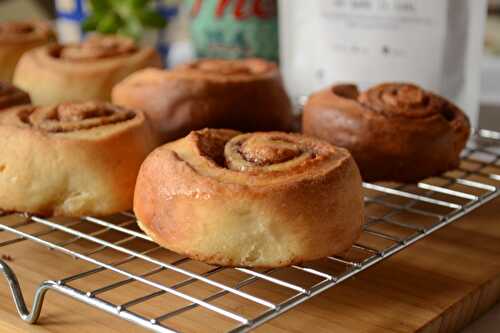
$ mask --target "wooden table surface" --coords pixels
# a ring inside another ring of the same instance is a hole
[[[418,242],[411,247],[330,290],[325,292],[257,329],[258,332],[301,332],[313,330],[319,332],[455,332],[491,307],[500,298],[500,199],[496,199],[451,225]],[[22,322],[15,311],[6,284],[2,281],[0,287],[0,331],[53,332],[139,332],[143,329],[59,294],[48,292],[38,325],[29,325]],[[88,269],[86,263],[68,258],[53,251],[49,251],[37,245],[24,243],[8,249],[12,259],[9,263],[18,275],[27,299],[31,302],[34,289],[42,281],[49,278],[56,278]],[[207,322],[200,323],[188,317],[181,328],[194,331],[207,331],[222,328]]]

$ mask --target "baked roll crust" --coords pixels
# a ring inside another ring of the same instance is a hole
[[[161,67],[160,57],[154,49],[149,47],[138,47],[132,39],[116,36],[105,36],[93,35],[80,44],[53,44],[38,48],[26,53],[19,62],[14,77],[14,83],[29,93],[35,105],[51,105],[69,101],[86,101],[91,100],[110,101],[111,90],[114,85],[133,72],[150,66]]]
[[[336,145],[347,148],[351,152],[359,167],[364,181],[388,181],[415,182],[457,167],[459,163],[459,155],[469,137],[470,127],[467,116],[455,105],[441,97],[412,84],[394,83],[385,83],[361,92],[353,85],[336,85],[312,95],[305,106],[303,117],[303,132],[326,140]]]
[[[29,95],[25,92],[14,86],[4,81],[0,81],[0,110],[8,108],[13,106],[25,104],[30,104],[30,99]]]
[[[169,70],[148,69],[134,73],[114,88],[112,98],[115,104],[144,111],[152,121],[162,141],[166,142],[187,135],[190,131],[207,127],[214,128],[230,128],[243,131],[290,130],[292,121],[292,107],[285,91],[276,65],[261,59],[228,60],[216,59],[204,59]]]
[[[132,208],[133,192],[136,178],[140,165],[147,155],[155,147],[151,131],[142,112],[123,109],[107,103],[86,102],[86,103],[69,103],[51,107],[19,106],[0,112],[0,145],[2,152],[0,156],[0,209],[7,211],[19,211],[47,215],[77,216],[88,215],[107,215]]]
[[[22,54],[29,50],[47,43],[55,39],[55,36],[49,23],[41,21],[9,21],[0,23],[0,80],[10,82],[12,81],[13,76],[16,65]]]
[[[332,255],[347,250],[360,235],[364,217],[361,179],[356,164],[347,150],[332,146],[326,142],[298,134],[288,134],[280,132],[261,132],[245,134],[230,130],[205,129],[193,132],[184,138],[158,148],[148,156],[141,168],[137,181],[134,199],[134,210],[138,218],[140,227],[158,243],[171,250],[207,263],[228,266],[267,267],[279,267]]]

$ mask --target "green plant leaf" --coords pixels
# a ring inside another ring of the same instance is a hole
[[[126,19],[131,16],[133,15],[133,9],[128,2],[129,1],[119,0],[109,0],[111,1],[112,9],[115,13],[119,15],[122,19]]]
[[[90,4],[93,12],[104,12],[108,11],[111,7],[111,6],[108,0],[90,0]]]
[[[87,16],[82,23],[82,27],[83,31],[87,32],[91,31],[95,31],[97,29],[98,21],[95,15],[89,15],[91,16]]]
[[[131,37],[137,40],[140,38],[143,32],[143,28],[139,20],[133,18],[126,21],[124,21],[124,25],[118,30],[118,33]]]
[[[120,19],[119,16],[114,13],[111,12],[107,14],[98,22],[97,29],[97,31],[108,34],[117,32],[121,25]]]
[[[90,16],[82,22],[82,28],[86,31],[96,30],[102,33],[108,34],[117,33],[123,34],[134,38],[139,39],[145,27],[154,28],[163,28],[166,24],[166,20],[155,10],[151,8],[151,0],[90,0],[92,12]]]
[[[144,9],[138,13],[138,16],[140,21],[144,26],[154,28],[162,28],[166,26],[166,21],[159,13],[154,10],[148,9]]]
[[[150,2],[150,0],[129,0],[127,1],[130,7],[134,9],[140,9],[147,8]]]

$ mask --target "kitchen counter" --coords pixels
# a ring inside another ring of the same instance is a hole
[[[500,321],[500,304],[497,304],[494,308],[489,311],[475,321],[462,331],[462,333],[491,333],[499,331]]]

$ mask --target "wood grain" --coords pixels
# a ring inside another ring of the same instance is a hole
[[[329,290],[257,329],[258,332],[301,332],[313,330],[317,332],[411,332],[439,333],[456,332],[490,308],[500,297],[500,198],[486,205],[459,221],[443,229],[396,255],[334,288]],[[20,321],[11,301],[6,284],[1,281],[0,289],[0,331],[51,332],[141,332],[141,328],[61,295],[48,292],[39,325],[29,325]],[[13,260],[9,263],[19,276],[26,298],[30,300],[37,285],[44,280],[58,278],[95,267],[89,264],[27,242],[23,242],[0,249],[0,254],[8,254]],[[220,318],[214,318],[204,309],[195,309],[185,313],[172,324],[174,328],[189,331],[221,331],[234,327],[234,323]],[[141,307],[141,314],[153,316],[186,304],[183,300],[158,298]],[[115,302],[121,302],[153,290],[135,283],[118,292],[102,294],[105,299]],[[259,312],[264,308],[226,296],[223,301],[225,306],[234,311],[250,316]],[[272,301],[286,295],[285,291],[257,283],[251,291]],[[108,272],[74,286],[97,288],[117,279],[116,275]],[[193,286],[181,290],[198,297],[208,296],[216,288]],[[229,272],[213,275],[214,280],[237,281],[242,277]],[[152,277],[163,283],[175,282],[177,277],[166,274]],[[126,269],[141,271],[147,267],[137,267],[131,264]],[[175,254],[169,254],[170,258],[162,257],[163,260],[175,260]],[[207,267],[189,267],[202,271]],[[76,245],[83,248],[89,245],[83,243]],[[221,299],[213,304],[223,304]],[[297,281],[305,284],[313,281]]]

